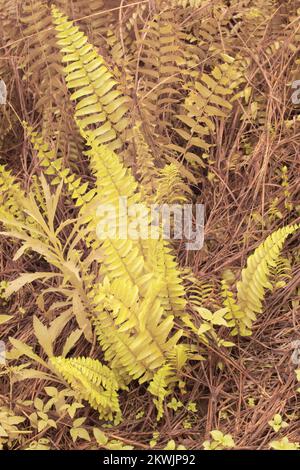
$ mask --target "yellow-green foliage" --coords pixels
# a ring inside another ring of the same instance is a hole
[[[254,252],[247,260],[247,266],[242,271],[241,279],[237,284],[237,300],[236,305],[231,294],[225,289],[225,305],[229,310],[233,319],[236,319],[236,326],[233,332],[243,335],[247,335],[251,334],[252,323],[256,320],[256,315],[262,312],[263,307],[262,302],[264,298],[266,289],[273,289],[269,279],[270,271],[271,267],[275,267],[284,243],[288,236],[299,230],[299,225],[291,225],[279,229],[271,234]]]
[[[153,379],[150,384],[148,388],[149,392],[157,398],[154,399],[154,403],[158,411],[157,416],[157,420],[161,419],[164,413],[164,409],[163,407],[165,398],[171,393],[169,387],[170,383],[172,380],[172,371],[170,366],[166,365],[158,370],[154,375]]]
[[[26,418],[24,416],[20,416],[16,415],[13,411],[8,408],[4,406],[0,406],[0,450],[3,450],[4,446],[9,448],[13,446],[14,442],[21,436],[21,430],[19,429],[19,425],[24,422]]]
[[[150,379],[155,371],[165,363],[168,354],[172,351],[181,335],[180,331],[175,334],[171,334],[173,326],[173,316],[169,315],[164,319],[164,311],[157,295],[159,291],[159,282],[151,282],[144,298],[138,302],[138,286],[130,283],[124,284],[124,280],[115,280],[110,283],[106,277],[103,285],[99,289],[98,294],[95,299],[99,301],[94,309],[97,316],[95,320],[96,332],[105,355],[106,360],[110,362],[111,366],[127,381],[131,377],[143,382]]]
[[[183,310],[185,303],[183,299],[184,292],[175,261],[166,242],[159,240],[134,240],[108,236],[102,242],[103,263],[101,269],[104,276],[104,281],[97,285],[89,296],[94,307],[94,323],[98,337],[106,358],[113,370],[127,382],[132,378],[137,378],[143,381],[151,379],[155,371],[165,364],[167,357],[177,343],[182,333],[180,329],[176,334],[172,333],[174,325],[174,314]],[[66,55],[65,61],[75,63],[66,67],[68,87],[81,88],[76,97],[86,96],[86,90],[97,90],[92,95],[78,103],[75,112],[82,135],[86,138],[90,149],[86,153],[90,161],[91,168],[96,179],[95,198],[85,206],[85,215],[95,214],[97,203],[110,204],[120,211],[120,198],[126,197],[128,208],[143,201],[137,185],[129,170],[125,169],[111,147],[100,145],[108,139],[99,140],[100,128],[91,129],[84,117],[104,105],[103,126],[109,125],[112,131],[110,110],[118,108],[121,113],[114,114],[113,118],[119,123],[123,120],[124,102],[117,90],[105,95],[116,84],[105,67],[101,58],[87,43],[85,37],[53,8],[53,15],[59,31],[59,44]],[[97,222],[102,222],[100,218],[89,222],[90,230],[95,230]],[[102,73],[107,77],[107,88],[103,86]],[[58,174],[64,180],[64,173]],[[145,217],[150,219],[146,209]],[[82,70],[82,62],[87,69]],[[95,106],[90,102],[96,100]],[[56,170],[60,170],[60,162]],[[132,221],[129,216],[128,225]],[[65,182],[69,184],[68,178]]]
[[[205,3],[205,0],[172,0],[172,4],[175,6],[181,6],[185,8],[188,7],[198,8],[199,7],[204,3]]]
[[[117,393],[118,385],[116,378],[111,370],[107,366],[102,365],[100,361],[87,358],[66,359],[61,357],[52,357],[51,362],[58,371],[79,395],[82,398],[88,401],[92,407],[98,410],[101,418],[102,419],[112,420],[115,415],[120,416],[120,411]]]
[[[214,430],[210,432],[210,433],[212,440],[208,440],[203,442],[203,446],[204,450],[221,450],[234,448],[235,446],[234,440],[230,434],[222,434],[224,433],[218,430]]]
[[[293,442],[289,441],[288,437],[284,437],[278,440],[272,441],[269,443],[269,447],[274,450],[280,450],[289,451],[294,450],[292,451],[299,450],[300,448],[300,443],[298,442]]]
[[[98,144],[107,144],[113,149],[117,149],[122,145],[121,134],[128,122],[125,116],[128,110],[127,100],[118,89],[117,83],[105,64],[103,59],[88,41],[86,36],[53,5],[52,13],[57,33],[58,44],[63,55],[62,62],[67,64],[64,69],[65,71],[67,87],[75,91],[71,94],[71,99],[77,102],[76,106],[75,117],[79,122],[82,129],[86,131],[92,129],[93,135]]]
[[[1,213],[7,217],[13,216],[20,217],[20,205],[24,194],[19,184],[16,180],[11,174],[11,172],[6,169],[4,165],[0,165],[0,201],[1,205],[0,209]]]
[[[236,327],[239,322],[244,318],[244,314],[235,300],[234,295],[230,290],[226,280],[222,279],[222,294],[224,307],[228,308],[227,309],[226,318],[228,322],[228,326],[232,327],[235,334],[237,331]],[[243,335],[243,330],[238,332]]]
[[[62,182],[65,184],[71,196],[75,201],[75,207],[79,207],[85,204],[91,200],[95,193],[95,189],[88,190],[88,182],[82,183],[81,177],[76,177],[74,173],[71,172],[70,168],[64,167],[63,158],[56,155],[54,150],[49,148],[49,146],[38,133],[33,131],[33,129],[24,122],[24,126],[34,148],[37,152],[37,155],[40,160],[40,165],[44,170],[44,174],[52,177],[53,178],[51,182],[52,185],[57,185]]]
[[[187,201],[186,194],[191,194],[191,190],[184,182],[181,176],[180,171],[180,166],[173,163],[165,165],[159,174],[157,183],[156,202],[160,204],[168,203],[169,204],[176,204],[182,203]]]

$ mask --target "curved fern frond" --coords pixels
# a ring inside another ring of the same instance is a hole
[[[88,401],[93,408],[99,411],[101,419],[111,420],[115,418],[119,419],[121,415],[118,399],[117,391],[119,387],[115,375],[107,366],[103,365],[97,360],[83,357],[67,359],[62,357],[53,357],[49,359],[54,367],[79,395],[83,399]]]
[[[69,64],[64,67],[68,89],[76,90],[71,95],[72,100],[77,101],[75,112],[75,119],[79,121],[80,126],[84,131],[91,130],[97,144],[107,144],[112,150],[122,147],[122,131],[128,126],[128,120],[125,116],[128,110],[127,102],[128,98],[123,96],[117,85],[116,81],[105,64],[104,59],[100,56],[92,45],[88,43],[87,37],[70,21],[56,7],[52,5],[52,14],[57,34],[57,43],[63,56],[63,62]]]
[[[242,279],[237,284],[237,303],[243,314],[243,318],[239,319],[238,323],[241,327],[241,331],[245,327],[250,331],[253,322],[256,318],[256,314],[262,312],[262,303],[265,293],[265,289],[272,289],[272,285],[269,280],[270,268],[275,267],[284,243],[288,236],[294,233],[299,229],[299,225],[291,225],[279,229],[271,234],[267,238],[254,252],[247,260],[247,266],[242,271]]]

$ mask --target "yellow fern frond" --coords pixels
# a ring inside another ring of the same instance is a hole
[[[100,361],[83,357],[67,359],[62,357],[53,357],[49,359],[54,367],[79,395],[79,397],[89,402],[92,407],[99,411],[100,417],[102,419],[112,420],[114,417],[119,419],[121,414],[119,406],[117,391],[119,387],[114,373],[106,366],[102,365]]]
[[[275,266],[284,243],[288,236],[294,233],[299,229],[299,225],[291,225],[279,229],[271,234],[254,252],[247,260],[247,266],[242,271],[242,279],[237,284],[237,303],[240,309],[243,313],[243,318],[239,319],[238,323],[242,334],[244,329],[251,330],[252,324],[256,318],[256,314],[262,312],[262,303],[265,293],[265,289],[273,289],[269,280],[270,270],[271,266]]]
[[[223,279],[221,282],[222,284],[222,294],[224,307],[228,308],[225,317],[227,322],[227,326],[233,329],[232,331],[232,335],[239,333],[244,336],[251,335],[251,330],[245,327],[241,327],[241,331],[238,331],[238,326],[240,321],[244,316],[243,312],[238,305],[235,299],[234,295],[230,290],[226,280]]]
[[[86,131],[90,130],[98,144],[106,144],[112,149],[116,149],[122,146],[121,134],[129,122],[125,115],[128,110],[127,102],[128,98],[124,97],[117,87],[117,83],[105,64],[104,60],[97,52],[93,46],[89,44],[86,36],[53,5],[52,10],[53,19],[57,33],[57,42],[63,56],[63,62],[69,64],[64,67],[68,89],[76,90],[71,95],[72,100],[77,101],[75,113],[75,118],[79,121],[80,127]]]
[[[44,141],[41,135],[34,131],[27,123],[23,123],[27,134],[34,148],[37,152],[41,167],[44,169],[44,174],[49,176],[52,178],[51,183],[53,185],[57,185],[62,181],[65,185],[71,197],[75,202],[75,207],[81,207],[91,200],[95,194],[96,190],[94,188],[90,190],[87,182],[83,183],[81,177],[77,177],[69,168],[65,167],[63,158],[57,157],[55,150],[50,148],[48,143]]]
[[[22,201],[25,197],[25,194],[20,185],[7,169],[4,165],[0,165],[0,210],[2,215],[9,219],[14,217],[20,220],[24,220],[25,216],[22,212]]]
[[[99,233],[99,223],[101,215],[90,222],[101,239],[101,250],[104,256],[101,270],[104,280],[91,294],[91,298],[95,305],[95,321],[96,332],[107,360],[113,369],[127,381],[130,377],[143,381],[151,379],[155,370],[164,363],[169,352],[177,343],[182,333],[173,334],[174,319],[169,309],[164,308],[170,296],[165,286],[169,286],[172,302],[178,308],[182,306],[184,291],[177,276],[176,263],[166,250],[168,260],[167,265],[169,273],[161,280],[161,269],[149,261],[150,247],[156,240],[131,239],[125,232],[124,240],[117,232],[116,235],[105,233],[102,239]],[[108,147],[95,145],[91,137],[88,142],[92,149],[87,152],[92,170],[96,177],[96,195],[91,204],[86,206],[87,216],[94,211],[98,204],[109,205],[119,211],[121,198],[125,198],[128,208],[142,201],[136,182],[128,170],[124,168],[116,154]],[[128,226],[136,217],[128,212]],[[145,205],[146,223],[149,223],[148,216],[149,210]],[[120,229],[118,220],[115,225]]]
[[[175,6],[180,6],[184,8],[188,8],[189,7],[194,8],[198,8],[202,6],[203,4],[207,3],[206,0],[172,0],[172,5]]]
[[[163,417],[164,413],[164,403],[166,398],[172,391],[171,383],[175,384],[174,383],[174,373],[170,364],[165,363],[154,375],[153,380],[149,383],[148,391],[155,397],[153,400],[157,410],[157,422]]]
[[[153,245],[153,250],[152,261],[156,264],[154,264],[156,271],[160,274],[161,278],[162,287],[160,295],[161,301],[165,309],[172,312],[173,314],[177,315],[183,312],[186,305],[186,301],[184,297],[185,292],[175,258],[170,247],[165,240],[158,240],[158,242]]]
[[[153,273],[162,276],[162,289],[160,294],[162,303],[167,309],[177,313],[184,309],[184,290],[176,262],[166,241],[162,240],[149,240],[113,239],[107,236],[103,242],[102,248],[106,254],[104,261],[105,272],[110,278],[121,277],[138,286],[142,296],[144,296],[149,286],[144,280],[149,278],[149,274]],[[128,209],[133,204],[142,203],[142,198],[137,185],[129,171],[123,167],[115,153],[106,147],[96,147],[92,145],[92,149],[87,152],[90,159],[92,168],[97,180],[97,196],[91,206],[98,202],[103,204],[115,206],[118,214],[120,198],[126,198]],[[150,223],[150,212],[145,204],[145,220]],[[128,227],[135,218],[128,213]],[[116,222],[116,229],[120,228]],[[94,219],[92,224],[96,223]]]
[[[161,305],[157,294],[160,288],[159,281],[153,281],[150,285],[144,299],[139,299],[138,287],[128,281],[125,285],[121,277],[111,282],[106,277],[104,282],[95,292],[94,298],[96,316],[94,321],[98,338],[105,353],[105,357],[113,369],[125,379],[129,377],[139,379],[140,383],[150,379],[153,375],[154,371],[164,363],[166,358],[175,346],[181,335],[180,331],[172,335],[173,321],[173,315],[164,316],[164,310]]]
[[[191,194],[191,191],[188,185],[185,184],[181,176],[180,166],[173,163],[166,165],[160,172],[158,178],[157,184],[156,199],[155,203],[162,204],[166,203],[171,204],[175,204],[182,203],[187,201],[187,194]]]

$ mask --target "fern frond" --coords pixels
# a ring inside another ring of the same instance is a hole
[[[153,249],[151,259],[154,264],[152,268],[159,273],[161,277],[162,288],[160,294],[161,301],[164,307],[167,311],[171,311],[175,315],[180,315],[184,310],[186,305],[186,301],[184,297],[185,292],[175,258],[170,247],[165,240],[158,240],[158,243],[153,244],[152,249]]]
[[[131,12],[127,15],[129,16],[125,24],[127,30],[130,31],[135,27],[133,26],[139,26],[139,20],[143,25],[145,21],[143,15],[144,12],[147,12],[147,4],[143,4],[139,3],[137,4],[136,4],[134,9],[132,13]]]
[[[132,39],[130,33],[124,28],[122,31],[122,39],[110,28],[106,33],[106,41],[108,46],[109,54],[111,57],[112,67],[112,71],[124,93],[129,97],[132,93],[135,85],[134,72],[134,57],[133,53],[136,53],[135,43],[132,43]]]
[[[176,128],[176,131],[182,139],[183,143],[182,149],[177,145],[172,144],[167,147],[179,153],[190,165],[195,166],[204,165],[203,158],[207,158],[206,152],[210,149],[211,145],[207,137],[214,134],[216,128],[215,121],[226,118],[232,108],[232,96],[235,89],[243,80],[241,71],[233,59],[227,57],[226,61],[219,65],[215,66],[210,75],[206,73],[202,74],[200,80],[195,82],[192,86],[186,99],[184,104],[185,114],[178,114],[177,117],[184,126],[181,128]],[[201,149],[204,154],[201,158],[195,149]]]
[[[105,43],[104,38],[108,28],[113,21],[112,12],[108,10],[109,5],[105,4],[105,0],[89,0],[88,2],[85,0],[73,0],[76,10],[78,17],[83,18],[81,22],[83,25],[84,30],[88,36],[92,44],[93,44],[98,48],[102,47]],[[61,6],[58,3],[58,7],[62,9],[65,13],[65,0],[60,0]]]
[[[128,120],[125,116],[128,110],[127,104],[128,98],[124,97],[118,88],[117,83],[105,64],[104,60],[97,52],[93,46],[89,44],[86,36],[53,5],[52,10],[53,19],[57,33],[57,43],[63,56],[63,62],[69,64],[64,67],[68,89],[76,90],[71,94],[71,99],[77,102],[75,112],[75,117],[79,122],[80,127],[85,131],[90,130],[98,144],[106,144],[112,149],[116,149],[122,146],[121,132],[128,126]]]
[[[128,169],[124,168],[116,154],[109,147],[105,146],[100,147],[91,140],[92,149],[86,152],[90,160],[90,166],[96,178],[96,196],[86,208],[86,215],[93,214],[93,219],[90,223],[90,230],[96,231],[96,227],[102,217],[95,217],[98,205],[110,207],[114,207],[116,216],[112,226],[115,226],[116,234],[113,241],[110,237],[105,237],[104,244],[105,249],[109,250],[109,256],[114,253],[111,259],[115,258],[120,249],[123,255],[119,258],[130,256],[130,251],[134,245],[138,245],[139,255],[144,257],[141,240],[134,241],[132,240],[117,240],[119,232],[122,228],[122,217],[119,224],[119,216],[122,212],[122,201],[126,201],[126,207],[130,207],[133,204],[141,203],[141,195],[137,192],[138,187],[137,183]],[[128,226],[135,217],[128,216]],[[101,234],[97,234],[102,240]],[[124,236],[127,237],[127,230]],[[134,260],[133,255],[130,259]],[[125,273],[126,269],[121,271]]]
[[[167,125],[169,119],[174,113],[173,106],[178,100],[180,93],[178,89],[181,79],[181,65],[184,61],[180,45],[180,32],[178,26],[174,20],[174,11],[163,8],[160,12],[150,17],[144,26],[143,34],[138,43],[141,51],[141,66],[139,66],[140,94],[140,101],[143,113],[145,114],[145,122],[149,122],[152,128],[152,132],[160,131],[160,134]]]
[[[117,136],[128,122],[124,116],[127,109],[124,98],[117,89],[110,91],[114,86],[115,82],[104,64],[103,60],[87,42],[86,37],[53,6],[52,12],[58,33],[59,43],[62,48],[65,62],[70,62],[66,69],[68,86],[72,88],[78,88],[75,98],[83,98],[77,105],[75,114],[83,136],[87,138],[92,147],[87,153],[90,158],[93,171],[96,172],[97,184],[97,195],[102,204],[112,204],[118,209],[120,197],[128,197],[128,205],[142,201],[137,189],[137,184],[127,170],[120,163],[117,156],[113,152],[109,153],[108,149],[97,150],[96,146],[102,143],[108,143],[112,149],[118,147],[119,140]],[[105,266],[111,277],[125,275],[133,283],[144,274],[149,274],[143,266],[148,255],[147,241],[144,243],[139,240],[133,243],[129,240],[116,240],[106,239],[103,243],[103,248],[107,253],[106,260],[112,260]],[[167,263],[163,263],[171,273],[169,279],[172,285],[168,291],[182,305],[181,295],[184,291],[180,286],[179,276],[176,268],[176,264],[169,254],[166,254]],[[99,115],[99,111],[105,123],[99,128],[90,131],[90,124],[97,125]],[[87,117],[80,118],[91,114],[92,121]],[[135,247],[134,256],[130,251]]]
[[[234,294],[230,290],[226,280],[223,279],[221,282],[222,286],[222,294],[224,307],[228,308],[225,317],[228,327],[232,327],[232,335],[239,333],[243,336],[251,335],[251,330],[243,326],[245,325],[240,325],[242,330],[238,331],[239,321],[244,317],[244,313],[240,308],[235,299]]]
[[[157,271],[148,271],[147,255],[147,241],[105,237],[101,245],[104,257],[101,273],[108,280],[99,285],[98,302],[95,308],[96,331],[107,360],[118,375],[137,378],[141,381],[149,380],[156,369],[163,364],[168,353],[177,343],[181,335],[181,330],[172,335],[173,315],[166,313],[160,302],[161,287]],[[66,69],[66,79],[68,87],[78,89],[71,97],[78,100],[75,115],[80,130],[91,149],[87,153],[91,163],[91,167],[96,177],[96,197],[85,207],[87,216],[94,214],[98,204],[111,204],[115,209],[120,209],[120,198],[127,198],[128,207],[141,201],[141,196],[138,191],[137,184],[128,170],[123,167],[113,150],[121,145],[119,136],[128,122],[124,116],[127,110],[126,99],[115,87],[116,83],[103,60],[88,42],[86,37],[54,7],[52,11],[58,38],[58,43],[64,56],[63,61],[68,63]],[[136,303],[129,305],[124,290],[124,284],[133,292],[137,291],[139,295],[138,314]],[[179,297],[173,278],[169,276],[173,294]],[[176,262],[169,263],[170,271],[176,274]],[[90,227],[96,230],[97,218],[90,222]],[[110,146],[103,147],[103,142]]]
[[[155,397],[153,400],[157,410],[157,422],[163,417],[164,413],[164,402],[167,396],[171,394],[170,384],[173,380],[173,374],[171,366],[168,364],[164,364],[154,375],[153,380],[149,383],[148,391]]]
[[[184,290],[177,272],[176,263],[169,252],[166,244],[161,245],[161,260],[166,255],[166,261],[160,262],[151,260],[152,246],[156,246],[160,241],[112,237],[107,234],[103,239],[101,246],[104,256],[101,273],[106,276],[106,281],[101,284],[92,296],[95,301],[95,319],[96,331],[106,359],[119,374],[136,378],[143,382],[152,377],[154,370],[163,364],[168,353],[178,341],[181,331],[172,336],[173,320],[172,310],[182,310]],[[87,151],[97,183],[97,194],[92,206],[98,201],[102,204],[111,205],[118,211],[120,207],[120,198],[125,196],[129,208],[136,203],[141,202],[141,196],[138,191],[137,184],[128,170],[124,168],[116,154],[108,148],[96,146],[90,140],[91,150]],[[132,298],[136,302],[128,303],[125,286],[129,292],[136,293]],[[128,223],[135,218],[128,213]],[[161,277],[162,269],[168,273]],[[146,207],[146,219],[148,213]]]
[[[140,183],[140,189],[142,194],[142,198],[146,200],[153,201],[154,193],[155,193],[157,180],[158,172],[155,166],[154,156],[149,147],[141,130],[141,122],[137,122],[132,130],[133,136],[132,140],[135,153],[136,173],[138,179]]]
[[[27,81],[27,85],[35,99],[35,108],[41,115],[41,131],[43,139],[47,142],[50,135],[56,140],[56,150],[58,155],[66,160],[78,161],[82,146],[82,140],[75,125],[71,106],[67,98],[67,88],[63,79],[63,68],[61,64],[61,56],[57,50],[55,36],[53,31],[50,10],[46,1],[39,1],[23,0],[21,7],[20,17],[25,46],[21,57],[20,66],[24,71],[23,79]]]
[[[194,8],[198,8],[202,6],[203,4],[207,3],[206,0],[172,0],[172,6],[180,6],[184,8],[190,8],[188,7]]]
[[[292,268],[291,263],[289,259],[282,256],[279,256],[277,260],[275,262],[275,266],[271,266],[270,270],[271,278],[271,282],[274,287],[274,290],[277,289],[281,288],[286,286],[288,280],[292,278]]]
[[[49,359],[54,367],[80,396],[83,399],[89,402],[91,406],[99,412],[101,419],[110,420],[116,418],[120,418],[121,414],[119,404],[117,391],[119,387],[114,373],[106,366],[102,365],[100,361],[83,357],[67,359],[62,357],[53,357]]]
[[[45,1],[39,1],[33,2],[29,0],[23,0],[21,7],[21,23],[23,26],[23,30],[24,36],[33,36],[28,44],[30,47],[29,53],[24,58],[24,62],[23,66],[26,71],[26,76],[29,77],[36,83],[43,78],[43,68],[45,68],[45,58],[47,58],[49,62],[50,56],[53,62],[47,72],[50,73],[54,73],[54,69],[53,65],[56,61],[57,57],[57,52],[56,57],[53,48],[53,39],[51,31],[51,19],[49,7]],[[60,80],[60,78],[56,71],[56,80]],[[43,89],[42,88],[41,92],[48,91]],[[38,75],[42,72],[42,76]]]
[[[187,194],[191,195],[191,191],[188,185],[185,184],[181,176],[180,166],[175,164],[176,163],[172,163],[164,166],[164,167],[159,173],[157,184],[156,198],[155,203],[162,204],[166,203],[171,204],[175,204],[182,203],[187,201]]]
[[[176,375],[178,376],[187,362],[190,357],[191,348],[190,345],[182,344],[177,344],[174,348],[170,353],[168,357],[168,362],[173,370],[176,371]]]
[[[25,220],[25,214],[22,214],[22,201],[25,197],[25,194],[20,185],[7,169],[4,165],[0,165],[0,205],[1,215],[2,215],[9,219],[11,218],[15,218],[18,220]]]
[[[95,189],[89,189],[87,182],[83,183],[81,177],[76,177],[76,175],[71,172],[70,168],[65,167],[63,158],[57,157],[55,150],[50,148],[48,143],[44,141],[43,137],[33,130],[27,123],[23,123],[27,134],[34,148],[37,152],[37,157],[39,158],[41,167],[44,169],[44,174],[52,177],[51,184],[53,185],[57,185],[62,181],[66,186],[71,197],[75,202],[75,207],[81,207],[91,201],[96,191]]]
[[[110,278],[121,277],[138,286],[144,296],[148,287],[147,282],[143,288],[145,278],[151,273],[162,275],[164,286],[160,294],[163,305],[168,305],[167,309],[176,312],[183,310],[185,303],[183,298],[184,292],[176,262],[166,241],[158,240],[120,240],[107,237],[103,242],[102,248],[106,254],[104,261],[105,271]],[[123,167],[115,153],[106,147],[98,147],[92,146],[92,150],[87,152],[91,162],[91,166],[96,176],[97,184],[97,196],[94,201],[115,206],[118,214],[120,198],[126,197],[128,208],[133,204],[142,202],[141,195],[138,191],[137,184],[128,170]],[[150,216],[146,206],[145,220],[150,222]],[[135,219],[128,214],[128,225]]]
[[[270,268],[275,266],[284,243],[288,236],[294,233],[299,229],[299,225],[291,225],[279,229],[271,234],[255,251],[247,260],[247,266],[242,271],[242,279],[237,284],[237,304],[243,313],[243,317],[238,322],[241,328],[241,330],[245,328],[251,330],[252,323],[256,318],[256,314],[262,312],[262,303],[265,293],[265,289],[273,289],[269,280]]]
[[[105,357],[113,369],[126,380],[127,376],[137,379],[142,383],[152,377],[154,371],[164,363],[167,356],[174,347],[181,335],[181,331],[171,337],[171,331],[173,327],[173,316],[164,317],[164,311],[161,305],[157,294],[160,288],[159,281],[154,281],[150,284],[147,294],[143,300],[139,298],[138,288],[129,282],[125,285],[121,278],[111,282],[106,277],[104,281],[98,288],[93,296],[95,304],[95,329],[101,345],[105,353]]]
[[[269,37],[273,36],[278,38],[281,32],[275,19],[277,14],[281,14],[280,11],[276,11],[276,0],[257,0],[253,1],[241,1],[238,9],[233,2],[232,8],[233,12],[232,19],[234,26],[230,31],[230,36],[231,44],[242,44],[246,44],[254,49],[259,46],[267,31]]]
[[[191,275],[186,277],[187,282],[188,280],[188,284],[186,287],[186,293],[188,302],[191,304],[192,308],[196,307],[200,307],[212,305],[214,308],[219,307],[219,300],[217,294],[217,289],[215,283],[211,280],[202,280],[197,277]]]
[[[217,41],[218,35],[219,26],[221,22],[219,18],[211,11],[210,15],[205,15],[204,18],[200,18],[193,26],[192,33],[188,32],[186,39],[194,45],[194,49],[196,53],[197,57],[203,60],[208,53],[210,49],[215,43]],[[199,75],[199,72],[196,74]]]
[[[129,169],[125,168],[121,162],[117,154],[105,145],[99,147],[92,135],[92,140],[88,140],[88,143],[92,148],[85,153],[89,158],[92,171],[96,178],[97,195],[102,204],[117,204],[121,197],[126,197],[128,200],[128,204],[141,202],[141,196],[138,192],[138,184],[133,177]]]

